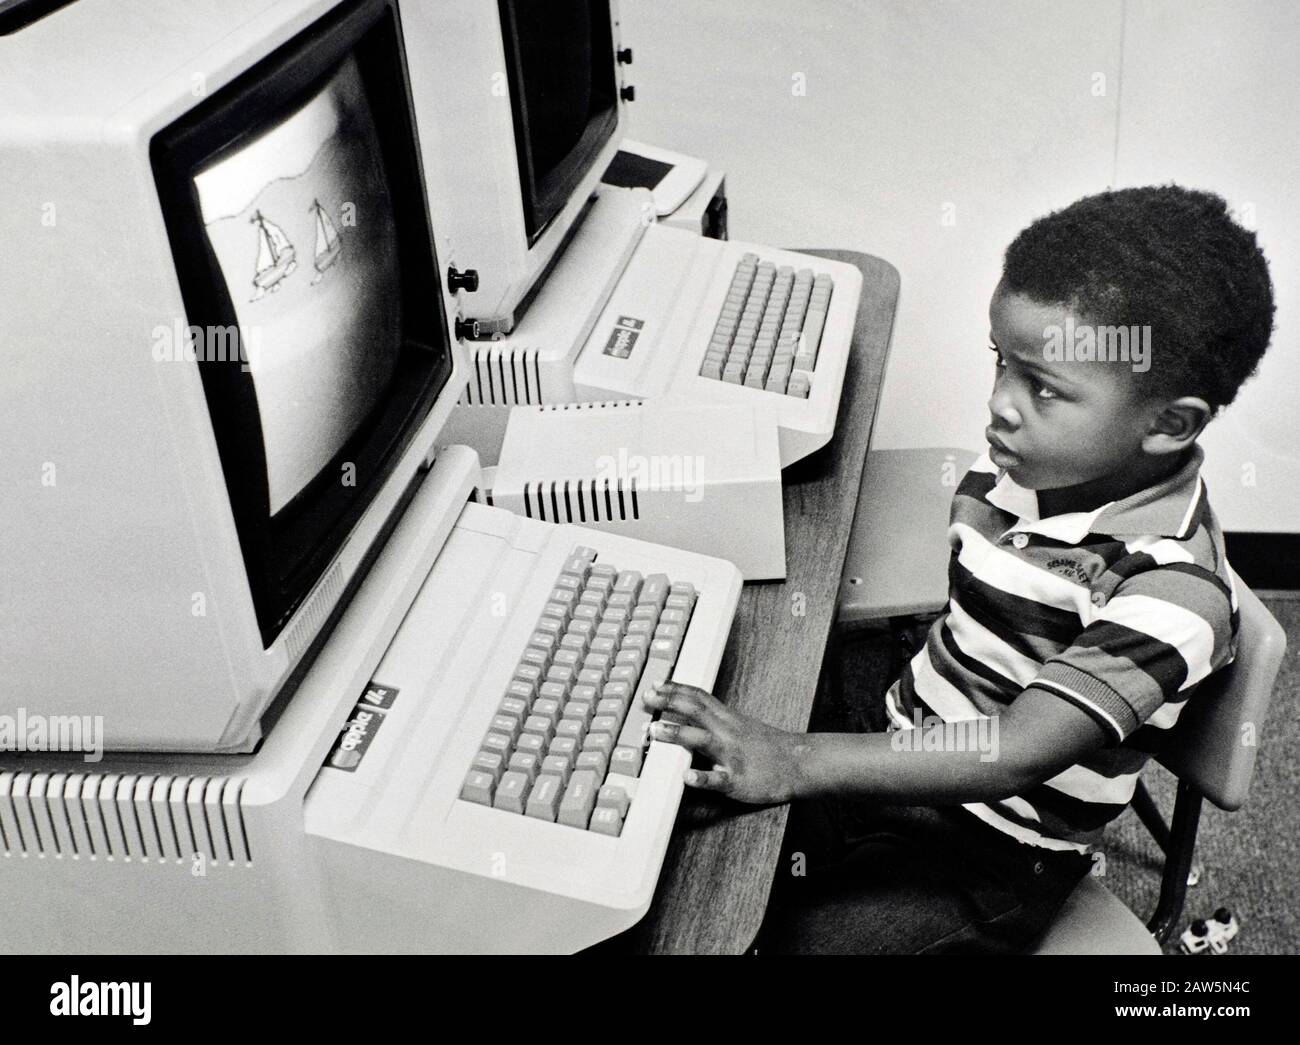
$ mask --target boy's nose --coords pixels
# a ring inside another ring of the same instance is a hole
[[[1019,412],[1011,403],[1009,398],[1003,393],[995,391],[987,404],[994,424],[1011,429],[1017,429],[1021,424],[1022,418]]]

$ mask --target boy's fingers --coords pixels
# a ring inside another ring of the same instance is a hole
[[[718,723],[718,718],[710,702],[717,703],[710,695],[701,690],[666,681],[645,696],[646,704],[651,707],[669,713],[684,720],[695,722],[707,728],[714,728]]]
[[[716,767],[713,771],[694,770],[687,770],[684,775],[685,783],[689,786],[700,789],[724,792],[729,791],[731,784],[731,777],[728,770]]]
[[[665,721],[661,719],[650,726],[650,735],[652,739],[679,745],[693,752],[703,752],[716,758],[717,743],[715,737],[709,730],[694,726]]]

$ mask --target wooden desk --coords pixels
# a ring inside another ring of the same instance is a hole
[[[781,728],[800,732],[807,729],[826,648],[834,624],[840,581],[887,356],[899,287],[897,270],[879,258],[855,252],[822,250],[808,252],[855,265],[863,272],[864,284],[834,437],[829,445],[787,469],[783,475],[787,569],[787,581],[748,584],[743,590],[715,688],[716,694],[732,707]],[[684,799],[650,911],[635,928],[596,950],[699,954],[741,953],[753,942],[765,910],[785,830],[788,806],[755,808],[689,789]]]

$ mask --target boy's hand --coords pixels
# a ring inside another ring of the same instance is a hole
[[[808,737],[780,730],[733,712],[708,692],[689,685],[667,682],[644,696],[645,707],[665,713],[665,717],[652,725],[650,736],[654,739],[674,743],[709,757],[715,765],[711,771],[689,770],[684,779],[689,786],[716,791],[743,802],[759,804],[784,803],[793,797],[797,768],[798,745]]]

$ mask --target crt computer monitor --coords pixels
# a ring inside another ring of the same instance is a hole
[[[5,342],[17,346],[0,398],[5,447],[16,447],[14,496],[3,501],[7,593],[0,614],[7,683],[0,693],[0,714],[100,715],[108,749],[244,751],[257,741],[262,712],[320,640],[395,520],[462,381],[448,327],[449,300],[428,290],[439,279],[395,0],[249,0],[197,7],[180,20],[163,19],[147,0],[93,0],[68,5],[0,38],[0,163],[13,187],[3,237],[6,255],[27,257],[23,272],[4,266]]]
[[[620,28],[615,0],[480,0],[474,3],[431,3],[426,0],[401,0],[413,87],[431,206],[452,266],[479,272],[479,289],[461,297],[461,312],[480,321],[485,333],[508,332],[566,240],[619,147],[623,115]]]

